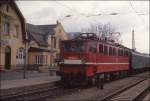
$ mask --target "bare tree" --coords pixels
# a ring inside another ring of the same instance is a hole
[[[109,23],[104,24],[100,23],[98,24],[93,25],[95,24],[91,24],[89,28],[82,29],[83,33],[84,32],[96,33],[97,36],[101,39],[106,39],[107,37],[108,40],[112,40],[118,43],[122,42],[118,39],[120,39],[120,33],[118,32],[116,32],[116,28],[112,25]]]

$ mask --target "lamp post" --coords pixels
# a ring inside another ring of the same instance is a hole
[[[25,80],[26,76],[26,72],[27,60],[27,40],[25,40],[25,44],[24,57],[24,68],[23,77]]]
[[[24,67],[23,71],[24,69],[23,73],[23,77],[25,80],[26,76],[26,71],[28,64],[28,51],[31,46],[35,44],[30,42],[32,41],[28,38],[28,35],[26,31],[26,35],[24,43],[25,42],[24,58]]]
[[[25,38],[25,42],[24,40],[25,44],[24,57],[24,68],[23,77],[25,80],[26,76],[26,70],[28,62],[27,61],[28,56],[28,52],[30,40],[28,38],[27,32],[24,34],[26,34]]]

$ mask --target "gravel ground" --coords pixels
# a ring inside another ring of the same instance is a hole
[[[84,89],[80,90],[76,92],[63,95],[52,97],[47,98],[46,101],[88,101],[86,100],[91,101],[96,101],[97,99],[101,99],[103,97],[115,91],[121,89],[119,88],[125,87],[125,86],[130,84],[136,81],[141,79],[141,77],[144,77],[142,76],[146,74],[140,74],[140,77],[132,77],[126,78],[112,82],[105,84],[104,88],[103,90],[99,89],[98,89],[95,87]],[[149,75],[148,72],[147,75]]]

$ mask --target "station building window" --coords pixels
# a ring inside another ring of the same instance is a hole
[[[16,57],[16,64],[24,64],[24,60],[25,52],[24,48],[20,48],[17,50]]]
[[[9,19],[6,17],[4,17],[3,22],[3,33],[6,35],[8,35],[10,30],[10,26]]]
[[[35,57],[35,64],[47,64],[48,58],[48,56],[46,55],[38,55],[36,56]]]
[[[18,37],[19,33],[19,27],[20,26],[16,25],[14,27],[14,36],[17,37]]]
[[[35,56],[35,64],[39,64],[39,56]]]

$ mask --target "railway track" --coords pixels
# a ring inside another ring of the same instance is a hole
[[[25,92],[18,94],[7,96],[1,98],[1,101],[44,101],[42,100],[50,96],[52,97],[53,96],[62,95],[68,93],[74,92],[79,90],[80,89],[82,88],[74,88],[72,89],[61,86],[57,84],[56,85],[48,87],[43,88],[45,87],[43,87],[41,90],[41,88],[28,91],[29,92]]]
[[[49,93],[57,90],[61,87],[59,86],[48,86],[50,87],[45,87],[37,89],[32,89],[28,91],[19,93],[17,94],[6,96],[1,97],[1,101],[29,101],[34,100],[45,97],[48,95],[45,93],[51,94]]]
[[[65,87],[59,85],[56,83],[55,85],[47,87],[44,88],[44,86],[41,90],[41,88],[39,89],[35,89],[27,92],[15,94],[16,95],[12,95],[4,97],[1,98],[1,101],[44,101],[46,98],[51,97],[63,96],[64,94],[68,94],[73,93],[77,91],[83,89],[87,89],[85,88],[80,88],[78,87],[70,89],[66,88],[63,88]],[[129,85],[129,86],[119,90],[120,91],[114,92],[114,93],[107,96],[101,99],[100,100],[100,97],[98,101],[110,101],[110,98],[114,97],[115,95],[119,94],[124,91],[131,88],[132,87],[147,79],[148,78],[143,76],[138,78],[144,78],[139,80],[133,84]]]
[[[134,93],[140,93],[133,97],[132,96],[131,98],[129,94],[131,93],[129,93],[125,95],[129,95],[129,96],[123,96],[123,97],[119,95],[123,94],[122,95],[125,93],[127,93],[128,90],[133,89],[133,87],[135,87],[147,81],[148,83],[150,79],[147,77],[146,77],[143,79],[138,81],[123,88],[118,90],[119,91],[116,91],[98,100],[99,101],[142,101],[142,100],[149,92],[150,88],[149,84],[146,90],[145,88],[141,93],[135,91]]]
[[[119,79],[113,81],[108,83],[107,84],[104,88],[103,90],[99,90],[94,86],[95,87],[90,87],[89,89],[89,87],[85,89],[81,89],[80,91],[71,93],[70,94],[66,94],[53,97],[49,96],[51,97],[46,98],[46,101],[87,101],[85,100],[90,101],[98,101],[103,97],[108,95],[109,94],[119,90],[119,89],[127,86],[128,85],[133,84],[137,81],[140,81],[144,79],[148,79],[146,78],[150,76],[146,75],[148,74],[146,73],[142,74],[138,74],[136,77],[136,75],[129,77],[129,81],[128,78],[123,80],[122,78],[121,81]],[[116,83],[118,82],[119,84],[112,83],[115,81]],[[121,82],[122,81],[125,82],[125,84]],[[126,83],[127,81],[129,83]],[[110,85],[112,86],[109,86]]]
[[[136,101],[148,101],[148,99],[145,100],[145,98],[149,93],[150,95],[150,87],[144,91],[133,100]],[[149,96],[149,98],[150,98],[150,97]]]

